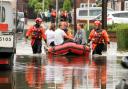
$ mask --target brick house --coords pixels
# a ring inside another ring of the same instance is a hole
[[[128,0],[125,0],[124,3],[124,10],[128,10]]]
[[[119,11],[124,10],[128,10],[128,0],[114,0],[114,2],[113,2],[110,0],[108,2],[108,6],[109,8],[113,8],[115,10]]]
[[[79,8],[81,3],[88,3],[88,0],[76,0],[76,7]],[[96,0],[89,0],[90,3],[96,3]]]
[[[23,12],[27,10],[28,6],[28,0],[17,0],[17,7],[18,11],[19,11]]]
[[[25,17],[27,18],[31,18],[29,19],[34,18],[36,17],[36,14],[35,14],[33,9],[31,8],[29,8],[28,4],[28,0],[17,0],[17,10],[21,12],[24,12],[25,13]],[[30,13],[31,13],[31,14],[30,15]],[[28,14],[29,14],[29,15],[28,16]]]

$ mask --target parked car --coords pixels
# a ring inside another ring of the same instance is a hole
[[[109,12],[107,15],[107,24],[110,25],[115,24],[128,23],[128,11],[116,11],[112,12]],[[102,20],[102,15],[101,14],[99,15],[93,19],[91,20],[93,21],[98,20]]]
[[[89,11],[88,11],[88,8],[77,8],[77,10],[76,10],[76,18],[77,18],[77,21],[87,21],[87,20],[91,20],[94,19],[97,16],[102,13],[102,7],[89,7]],[[107,9],[107,12],[113,12],[115,10],[109,8]],[[89,13],[88,13],[89,12]]]
[[[24,12],[17,12],[17,32],[23,32],[25,23]]]

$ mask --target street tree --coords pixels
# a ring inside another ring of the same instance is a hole
[[[38,0],[29,0],[28,3],[29,7],[30,7],[34,8],[35,6],[38,2]]]
[[[72,7],[71,6],[71,0],[64,0],[63,9],[64,10],[70,11]]]
[[[52,1],[53,0],[44,0],[44,4],[43,4],[43,0],[29,0],[28,4],[29,6],[29,7],[33,8],[36,13],[42,12],[43,10],[43,5],[44,5],[44,9],[47,10],[49,9],[49,6],[53,4]]]
[[[34,9],[38,16],[41,11],[42,13],[42,3],[38,3],[40,2],[36,3],[36,5],[34,7],[36,8]]]
[[[98,7],[101,7],[102,5],[102,0],[96,0],[96,3]]]
[[[49,9],[49,6],[54,6],[52,2],[52,0],[45,0],[44,3],[44,9],[47,10]]]

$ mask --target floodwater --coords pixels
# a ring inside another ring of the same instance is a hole
[[[79,56],[64,56],[46,55],[44,49],[42,55],[33,55],[32,52],[30,42],[25,42],[24,39],[20,39],[20,37],[18,38],[17,47],[17,52],[15,56],[14,61],[13,69],[11,70],[0,71],[0,89],[115,89],[116,85],[122,80],[120,79],[128,79],[128,69],[123,68],[121,64],[121,60],[124,54],[122,55],[117,55],[117,47],[115,44],[111,43],[110,47],[107,51],[107,53],[102,56],[89,57]]]
[[[115,86],[119,83],[122,78],[127,78],[128,72],[128,70],[124,68],[120,65],[121,56],[119,57],[112,56],[110,57],[102,56],[92,57],[92,59],[88,58],[89,57],[77,56],[64,56],[42,55],[38,56],[28,55],[16,55],[14,62],[13,70],[11,71],[4,71],[0,72],[0,89],[115,89]]]

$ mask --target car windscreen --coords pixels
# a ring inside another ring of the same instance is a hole
[[[89,10],[89,16],[96,16],[100,14],[101,14],[101,10]],[[79,16],[88,16],[88,10],[80,10],[79,12]]]
[[[119,13],[111,14],[115,17],[124,18],[128,18],[128,12],[121,12],[123,13]]]

